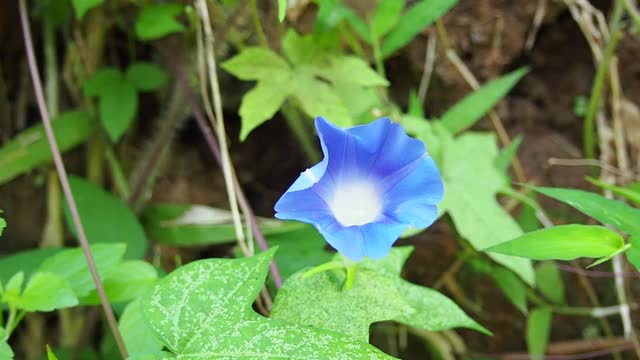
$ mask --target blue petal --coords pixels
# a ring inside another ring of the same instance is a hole
[[[319,229],[329,244],[344,256],[355,261],[360,261],[366,256],[375,259],[381,258],[388,254],[393,244],[407,227],[407,226],[388,219],[387,220],[375,222],[369,224],[358,226],[344,227],[336,231],[327,231]]]

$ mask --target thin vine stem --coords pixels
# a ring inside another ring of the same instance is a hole
[[[108,300],[98,273],[96,267],[79,214],[75,200],[72,193],[67,174],[51,123],[43,93],[43,89],[38,70],[37,61],[35,55],[26,5],[26,0],[19,0],[19,11],[28,63],[38,107],[42,120],[55,165],[65,197],[68,203],[73,222],[77,231],[78,239],[86,259],[100,299],[107,321],[116,341],[118,348],[123,359],[127,358],[127,352],[125,346],[118,328],[116,319],[110,304]]]

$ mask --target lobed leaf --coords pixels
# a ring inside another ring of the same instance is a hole
[[[291,85],[287,79],[281,79],[279,80],[269,80],[259,81],[257,85],[243,96],[239,111],[242,123],[240,134],[240,140],[244,141],[251,131],[260,125],[273,117],[280,108],[291,92]]]
[[[329,66],[316,72],[318,75],[330,81],[334,84],[350,84],[368,87],[369,86],[388,86],[389,82],[372,69],[365,61],[357,57],[350,56],[331,57]]]
[[[221,64],[222,68],[238,78],[244,80],[276,80],[288,78],[291,70],[286,61],[270,49],[261,47],[247,47],[237,55]]]
[[[290,85],[292,94],[299,102],[301,107],[308,116],[313,117],[320,116],[331,119],[336,126],[347,127],[354,125],[352,117],[342,101],[328,84],[315,78],[311,74],[305,73],[298,73],[291,81]]]

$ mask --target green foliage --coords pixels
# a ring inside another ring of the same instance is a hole
[[[560,273],[557,267],[554,263],[549,261],[541,263],[536,269],[536,285],[539,291],[549,300],[557,304],[563,304],[566,302],[565,297],[565,292],[564,283]]]
[[[223,259],[200,260],[179,268],[160,281],[154,288],[141,299],[142,310],[145,321],[174,356],[196,359],[208,359],[214,357],[239,357],[250,353],[252,357],[319,358],[351,359],[356,358],[385,359],[389,357],[368,344],[347,338],[332,332],[277,320],[263,318],[251,309],[251,304],[262,287],[274,249],[253,257],[233,260]]]
[[[13,351],[7,342],[7,335],[6,330],[2,327],[0,325],[0,359],[14,359],[14,353]]]
[[[45,133],[44,126],[40,124],[23,131],[3,146],[0,150],[0,184],[6,183],[18,176],[28,172],[38,166],[50,162],[52,157]],[[62,153],[85,141],[92,132],[93,126],[87,113],[83,111],[70,111],[61,114],[53,119],[52,125],[59,148]]]
[[[280,22],[283,22],[285,18],[287,9],[287,0],[278,0],[278,18]]]
[[[371,23],[371,31],[375,39],[379,39],[385,35],[395,27],[402,13],[402,11],[405,5],[405,0],[381,0],[378,4],[375,14]]]
[[[278,250],[274,258],[284,279],[288,278],[301,269],[330,261],[333,255],[324,249],[327,244],[321,234],[312,226],[305,224],[297,230],[273,234],[267,237],[268,243],[271,247],[277,246]]]
[[[478,89],[457,103],[441,116],[441,124],[452,133],[456,133],[470,127],[474,124],[492,108],[509,92],[528,71],[526,68],[521,68],[489,82]]]
[[[6,221],[2,218],[0,218],[0,235],[2,235],[3,231],[6,226]]]
[[[626,251],[626,256],[630,263],[635,267],[637,271],[640,271],[640,237],[632,236],[630,240],[631,247]]]
[[[571,225],[561,225],[530,232],[507,242],[501,243],[486,250],[490,252],[523,257],[536,260],[571,260],[582,257],[599,258],[608,257],[618,253],[625,248],[624,240],[619,234],[601,226],[581,225],[573,224]]]
[[[167,75],[162,69],[151,63],[138,62],[130,65],[124,74],[118,69],[111,67],[106,67],[99,70],[89,79],[84,84],[85,95],[90,97],[97,96],[99,100],[99,113],[100,119],[106,131],[113,142],[117,142],[131,124],[137,111],[138,105],[138,91],[154,91],[167,83]]]
[[[517,309],[526,314],[527,312],[527,298],[526,294],[527,290],[523,282],[512,272],[500,267],[493,267],[491,274],[496,281],[501,290],[509,300]]]
[[[526,334],[528,350],[533,359],[543,359],[545,351],[549,338],[551,327],[551,316],[552,314],[549,308],[541,307],[533,310],[529,315],[527,322],[527,334]]]
[[[496,194],[503,188],[508,186],[506,178],[495,166],[498,151],[494,134],[467,133],[456,138],[448,140],[441,144],[443,157],[440,165],[446,190],[444,199],[441,205],[441,210],[450,214],[458,232],[471,243],[476,250],[483,250],[521,235],[522,231],[516,222],[500,205],[496,199]],[[534,275],[530,261],[520,258],[506,256],[501,254],[487,253],[491,258],[518,274],[524,281],[530,285],[534,283]]]
[[[102,243],[116,243],[125,242],[127,246],[126,259],[138,259],[143,257],[147,248],[146,236],[142,227],[133,213],[124,203],[114,196],[95,185],[79,177],[70,176],[69,180],[88,241],[93,244]],[[65,217],[70,228],[75,233],[75,228],[68,207],[65,205]]]
[[[636,185],[640,183],[638,183],[623,187],[603,182],[597,179],[588,177],[587,180],[591,183],[604,189],[609,190],[614,194],[621,197],[626,199],[636,204],[636,205],[640,205],[640,188]]]
[[[520,146],[523,140],[523,135],[519,134],[512,140],[510,144],[503,149],[502,150],[496,159],[495,164],[496,168],[503,173],[508,173],[508,169]]]
[[[76,16],[79,20],[82,20],[84,16],[88,11],[97,6],[102,4],[105,0],[71,0]],[[64,2],[59,0],[58,0],[58,2]]]
[[[47,352],[47,359],[50,360],[58,360],[58,359],[55,354],[47,344],[46,348]]]
[[[235,242],[235,233],[231,211],[201,205],[185,204],[155,204],[148,207],[143,211],[142,220],[146,231],[152,239],[161,243],[177,246],[192,246],[218,244]],[[273,219],[259,218],[257,220],[261,230],[265,236],[296,231],[306,226],[296,222],[286,222]]]
[[[120,331],[127,350],[132,356],[141,353],[156,353],[161,351],[163,347],[162,342],[156,338],[152,331],[146,326],[143,316],[140,299],[135,299],[128,304],[119,319],[118,327]]]
[[[59,248],[40,248],[16,253],[0,258],[0,283],[6,283],[15,273],[18,268],[28,277],[38,268],[43,261],[63,250]]]
[[[425,28],[432,24],[435,20],[442,16],[456,4],[458,0],[423,0],[418,2],[406,11],[397,22],[398,25],[392,29],[384,39],[381,46],[382,56],[387,57],[397,50],[405,46],[417,35]]]
[[[352,287],[347,292],[341,289],[346,277],[344,271],[332,272],[324,272],[307,277],[301,272],[292,275],[277,294],[272,311],[272,318],[335,331],[366,342],[369,337],[369,327],[371,323],[386,320],[394,320],[418,328],[431,331],[438,331],[458,327],[465,327],[488,333],[483,327],[470,318],[453,302],[437,291],[410,283],[400,277],[400,270],[413,248],[393,248],[390,254],[382,260],[365,260],[358,265]],[[339,261],[341,255],[335,255],[334,260]],[[314,300],[321,298],[321,303]]]
[[[183,5],[175,3],[164,3],[162,4],[146,4],[141,10],[135,24],[135,28],[136,36],[141,40],[155,40],[176,32],[181,32],[185,30],[184,26],[176,20],[176,17],[184,11]]]
[[[47,311],[74,306],[78,304],[78,300],[75,295],[73,290],[64,278],[53,273],[45,272],[36,272],[30,279],[16,304],[18,308],[28,311]]]
[[[632,207],[620,201],[609,199],[597,194],[585,191],[573,189],[547,188],[534,187],[533,189],[545,195],[568,204],[583,213],[595,219],[604,224],[610,224],[627,233],[633,236],[640,236],[640,210]]]
[[[313,35],[301,36],[291,30],[283,38],[282,45],[287,61],[269,49],[252,47],[246,48],[239,54],[223,63],[222,68],[242,80],[257,80],[257,85],[244,96],[239,111],[242,122],[240,139],[244,140],[252,130],[274,116],[288,98],[294,100],[309,117],[324,116],[342,126],[355,125],[354,118],[373,106],[366,90],[376,86],[387,86],[388,82],[371,69],[365,61],[356,57],[342,55],[323,46],[314,40]],[[356,104],[363,105],[354,112],[350,106],[350,102],[344,101],[342,95],[346,93],[360,96]]]

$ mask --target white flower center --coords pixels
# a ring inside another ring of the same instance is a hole
[[[335,191],[329,205],[332,212],[336,219],[344,226],[362,225],[376,220],[380,215],[382,208],[382,200],[378,190],[375,185],[367,181],[358,180],[354,181],[339,183],[336,187]]]

